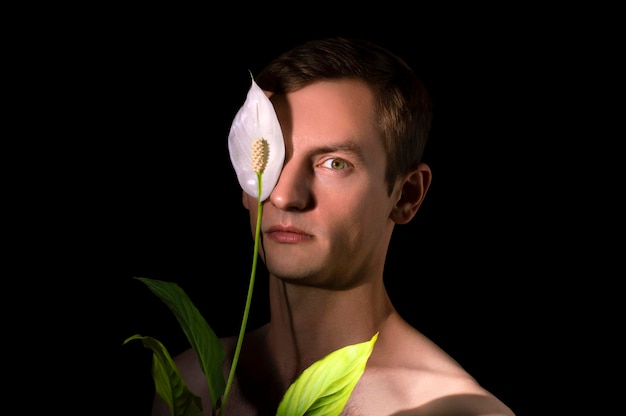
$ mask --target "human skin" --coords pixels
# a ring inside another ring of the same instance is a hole
[[[278,182],[263,209],[261,254],[271,275],[286,282],[294,283],[292,296],[297,296],[302,288],[305,302],[314,298],[308,289],[312,286],[329,290],[346,289],[371,281],[382,275],[387,247],[394,225],[391,215],[400,192],[397,188],[392,196],[388,196],[385,175],[386,160],[382,142],[372,124],[373,106],[371,94],[364,85],[355,81],[328,81],[316,83],[286,96],[278,96],[273,101],[279,120],[284,131],[286,160]],[[243,204],[250,211],[251,227],[256,223],[256,199],[244,193]]]
[[[431,181],[431,169],[423,162],[396,180],[390,195],[385,180],[386,158],[381,139],[373,124],[375,112],[374,95],[363,82],[345,79],[317,82],[285,95],[271,96],[285,139],[285,163],[277,184],[267,200],[263,202],[261,255],[269,271],[270,321],[245,335],[235,380],[228,400],[227,415],[271,415],[287,388],[306,367],[333,351],[349,344],[367,341],[378,331],[379,337],[364,372],[342,414],[366,416],[438,414],[457,415],[513,415],[510,410],[481,386],[453,359],[430,340],[406,322],[393,307],[383,281],[384,264],[394,226],[411,221],[423,200]],[[206,409],[209,404],[208,391],[194,352],[190,349],[177,358],[177,363],[190,389],[202,397]],[[257,215],[257,199],[243,192],[242,202],[249,212],[251,231],[255,230]],[[226,377],[234,353],[236,337],[222,338],[227,357],[223,367]],[[404,276],[408,286],[413,278],[419,281],[419,267]]]

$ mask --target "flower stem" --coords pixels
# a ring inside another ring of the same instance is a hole
[[[262,174],[257,171],[258,192],[259,198],[257,198],[257,217],[255,233],[251,275],[250,278],[246,302],[242,321],[236,347],[231,366],[228,379],[222,401],[220,415],[224,415],[225,410],[228,397],[234,378],[236,368],[241,350],[249,314],[256,273],[261,225],[262,213],[262,204],[260,196],[262,193]]]

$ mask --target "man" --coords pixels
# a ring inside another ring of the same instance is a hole
[[[427,91],[402,59],[366,41],[337,38],[308,42],[277,58],[256,77],[256,82],[269,96],[281,126],[285,144],[284,165],[274,189],[263,203],[260,254],[269,272],[270,322],[246,334],[226,409],[228,415],[273,415],[286,389],[309,365],[341,347],[370,340],[376,332],[379,336],[363,374],[346,405],[343,415],[514,415],[508,407],[484,388],[445,352],[409,324],[394,310],[383,281],[383,269],[394,226],[408,223],[415,216],[431,183],[431,169],[421,160],[431,124],[431,104]],[[192,348],[175,359],[188,387],[202,398],[206,414],[211,414],[207,383]],[[249,210],[251,230],[256,229],[257,203],[255,196],[242,192],[243,205]],[[230,369],[238,337],[221,339],[226,352],[225,377]],[[152,414],[169,414],[162,401],[157,396]]]

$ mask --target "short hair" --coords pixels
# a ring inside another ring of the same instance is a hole
[[[268,64],[254,79],[263,90],[278,94],[284,94],[298,90],[317,81],[349,78],[361,81],[371,89],[375,98],[377,119],[373,121],[380,133],[387,156],[386,179],[390,194],[396,178],[412,169],[421,161],[430,132],[432,121],[432,103],[429,93],[419,78],[403,59],[381,46],[363,39],[349,39],[341,37],[333,37],[306,42],[280,55]]]

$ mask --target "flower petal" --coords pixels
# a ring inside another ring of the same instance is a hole
[[[240,185],[245,192],[254,197],[258,197],[257,173],[253,170],[252,153],[254,139],[263,138],[268,142],[269,152],[267,164],[262,174],[262,189],[260,200],[263,201],[269,197],[277,182],[283,166],[285,153],[282,131],[272,103],[252,77],[252,83],[247,95],[246,100],[235,116],[230,129],[228,140],[230,158],[234,168]]]

